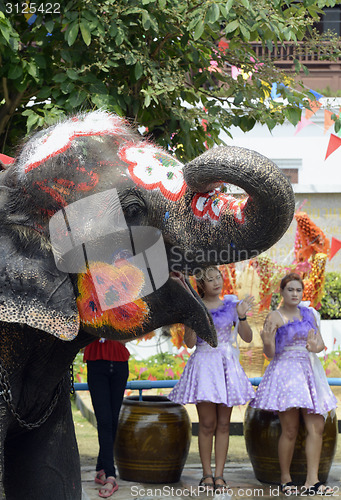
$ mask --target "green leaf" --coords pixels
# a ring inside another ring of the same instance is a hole
[[[44,56],[39,54],[35,54],[34,57],[35,62],[36,60],[37,66],[41,69],[46,69],[46,60]]]
[[[74,80],[78,80],[79,78],[79,74],[74,69],[70,69],[70,68],[66,70],[66,74],[69,79]]]
[[[51,21],[47,21],[44,25],[46,29],[49,32],[47,33],[52,33],[54,28],[55,23],[53,22],[55,21],[49,20]]]
[[[66,73],[60,73],[56,74],[53,78],[53,81],[57,82],[55,83],[60,83],[64,82],[67,78],[67,77]]]
[[[23,73],[21,65],[18,63],[14,65],[11,65],[8,75],[8,79],[14,80],[21,77]]]
[[[79,32],[79,25],[78,23],[74,23],[67,31],[66,33],[67,37],[67,41],[69,46],[72,46],[76,40]]]
[[[91,42],[91,34],[89,30],[87,25],[82,21],[80,23],[80,28],[83,40],[86,45],[89,46]]]
[[[135,79],[138,80],[140,79],[143,74],[143,64],[142,66],[141,62],[137,62],[135,66]]]
[[[87,94],[86,92],[81,90],[82,91],[75,91],[71,93],[69,101],[70,105],[74,108],[78,107],[79,106],[83,103],[87,96]]]
[[[237,20],[235,20],[231,22],[225,27],[225,32],[227,33],[231,33],[237,29],[239,28],[239,21]]]
[[[293,125],[297,125],[297,124],[300,120],[301,119],[302,111],[300,108],[296,107],[286,107],[284,111],[285,116],[288,118],[289,122],[293,124]]]
[[[116,36],[115,38],[115,42],[117,46],[119,46],[123,43],[124,37],[123,32],[120,30]]]
[[[211,23],[213,24],[214,23],[219,19],[220,15],[220,11],[219,6],[217,3],[213,3],[208,9],[207,14],[207,20]]]
[[[51,88],[49,87],[44,87],[38,92],[37,97],[41,99],[45,99],[49,97],[50,97],[51,93]]]
[[[205,25],[203,20],[200,20],[197,24],[194,33],[193,38],[195,41],[199,39],[202,35],[204,31]]]
[[[32,76],[36,81],[38,77],[38,69],[35,63],[31,60],[28,64],[27,66],[27,70],[28,74]]]
[[[147,109],[149,107],[151,100],[151,98],[149,94],[148,93],[145,97],[144,101],[144,105]]]
[[[69,94],[73,91],[75,87],[73,83],[69,81],[65,81],[67,82],[63,82],[60,87],[63,93],[65,94]]]
[[[233,5],[234,1],[235,0],[228,0],[226,4],[226,10],[229,12]]]
[[[29,133],[34,125],[38,122],[40,116],[33,112],[32,111],[28,118],[26,124],[28,134]]]
[[[234,104],[235,106],[239,106],[242,102],[244,98],[243,92],[241,91],[239,92],[238,92],[234,99]]]
[[[240,29],[241,33],[243,36],[247,41],[250,40],[250,32],[241,22],[240,24]]]
[[[146,31],[150,29],[151,23],[150,19],[149,14],[146,10],[143,10],[142,13],[142,25],[143,27]]]
[[[109,30],[109,35],[114,38],[117,34],[118,30],[117,24],[114,22],[112,22],[110,27]]]

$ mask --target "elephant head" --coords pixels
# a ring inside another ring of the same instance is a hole
[[[291,185],[272,162],[255,152],[235,147],[216,147],[184,166],[172,156],[141,137],[122,119],[103,110],[75,116],[35,134],[22,148],[15,162],[0,173],[0,282],[1,288],[0,321],[22,323],[49,332],[63,339],[72,339],[77,333],[80,324],[92,334],[109,338],[129,338],[142,335],[160,326],[180,322],[194,328],[197,334],[215,346],[215,338],[209,334],[209,316],[197,295],[183,279],[181,272],[190,273],[197,267],[233,262],[250,258],[273,245],[284,233],[292,220],[294,209],[294,198]],[[235,198],[225,192],[226,182],[241,187],[246,193],[243,198]],[[157,274],[153,274],[153,265],[162,254]],[[145,268],[139,266],[138,255],[143,255]],[[148,247],[154,248],[148,259]],[[102,307],[106,299],[109,307]]]

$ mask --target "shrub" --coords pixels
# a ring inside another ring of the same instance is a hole
[[[321,301],[321,308],[318,310],[321,315],[321,319],[341,319],[341,274],[334,272],[326,273],[325,282],[325,292],[323,297]]]

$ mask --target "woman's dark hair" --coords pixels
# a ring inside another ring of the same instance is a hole
[[[292,281],[296,281],[300,282],[302,286],[302,291],[304,288],[304,284],[302,279],[299,274],[292,272],[283,277],[280,284],[280,289],[283,290],[288,283]]]
[[[198,290],[198,292],[201,298],[204,297],[204,282],[207,278],[207,272],[212,269],[218,271],[222,277],[222,274],[218,267],[214,265],[210,265],[206,267],[201,269],[197,272],[195,274],[196,281]]]

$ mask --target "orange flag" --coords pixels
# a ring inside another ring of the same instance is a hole
[[[330,117],[334,114],[330,111],[326,110],[324,112],[324,135],[330,127],[335,123],[333,119]]]
[[[309,100],[309,103],[310,109],[306,109],[305,118],[307,119],[311,118],[312,115],[316,113],[316,112],[322,105],[321,103],[317,101],[313,101]]]
[[[331,243],[331,247],[330,251],[329,260],[331,260],[335,255],[341,247],[341,241],[333,237],[332,238]]]
[[[341,138],[333,134],[331,134],[329,142],[325,159],[325,161],[328,157],[330,155],[337,149],[341,146]]]

